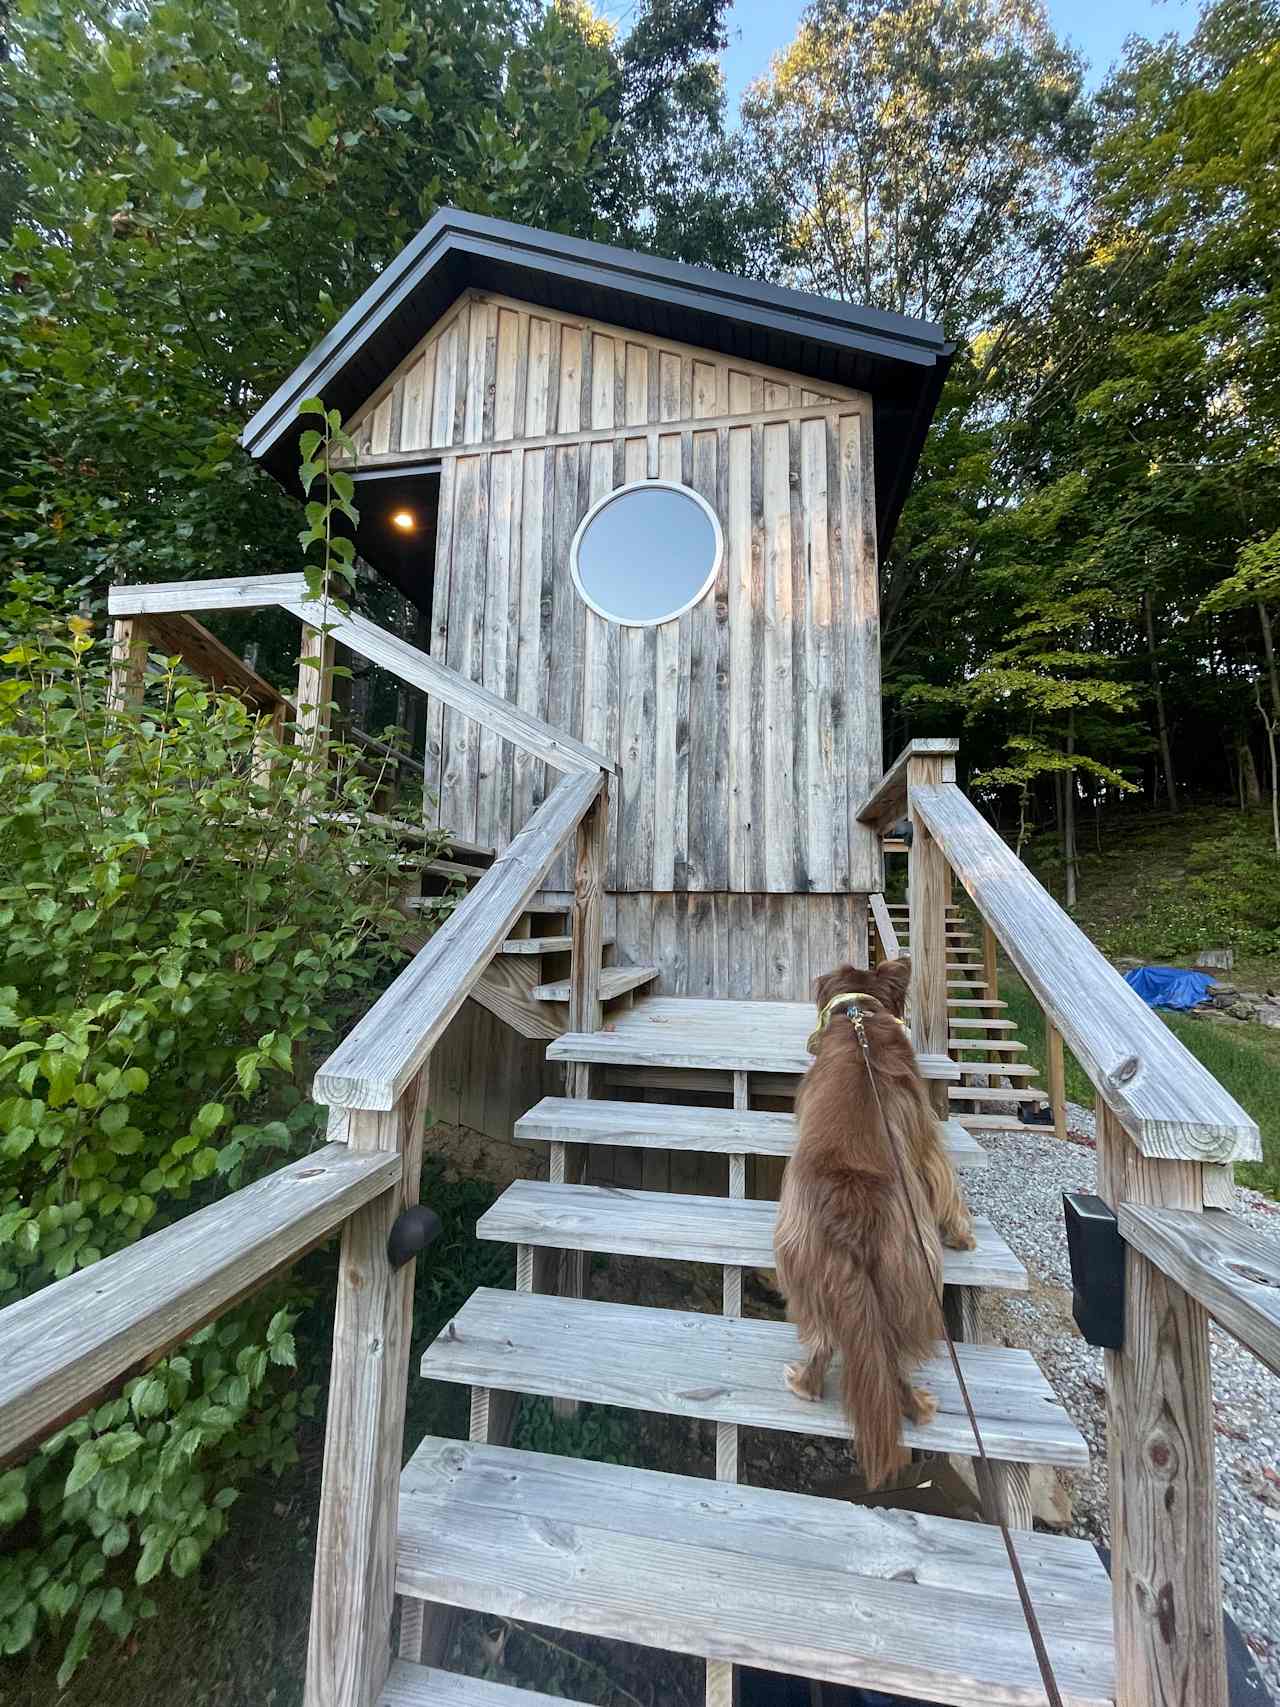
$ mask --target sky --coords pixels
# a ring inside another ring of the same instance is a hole
[[[1083,53],[1090,66],[1089,84],[1096,87],[1109,65],[1121,56],[1125,39],[1132,34],[1157,37],[1175,30],[1182,35],[1190,34],[1199,8],[1193,0],[1047,0],[1049,15],[1058,33]],[[805,0],[735,0],[729,22],[730,44],[723,61],[731,116],[744,89],[755,78],[767,70],[771,57],[792,39]],[[632,0],[608,0],[600,9],[625,24]]]

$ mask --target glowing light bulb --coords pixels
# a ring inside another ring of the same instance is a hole
[[[391,517],[392,524],[398,529],[405,532],[412,531],[416,524],[414,515],[411,511],[403,509],[393,513]]]

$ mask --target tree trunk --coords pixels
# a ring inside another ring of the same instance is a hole
[[[1238,741],[1237,752],[1239,766],[1241,805],[1243,810],[1246,806],[1260,806],[1262,797],[1261,785],[1256,763],[1249,739],[1242,736]]]
[[[1066,883],[1066,907],[1073,911],[1077,900],[1077,858],[1075,796],[1076,788],[1075,771],[1073,766],[1063,773],[1063,810],[1062,833]],[[1067,756],[1073,758],[1075,750],[1075,725],[1074,708],[1069,712],[1067,736]]]
[[[1154,625],[1150,592],[1143,592],[1143,603],[1150,670],[1157,715],[1157,726],[1167,794],[1171,811],[1176,814],[1179,809],[1164,697],[1157,664]]]
[[[1280,715],[1268,715],[1263,703],[1260,683],[1255,681],[1255,697],[1257,708],[1267,734],[1270,768],[1271,797],[1274,847],[1276,854],[1280,858],[1280,757],[1277,746],[1277,736],[1280,731]]]
[[[1270,615],[1264,602],[1259,599],[1257,606],[1263,638],[1272,706],[1274,718],[1280,719],[1280,676],[1277,671],[1277,665],[1273,640]]]

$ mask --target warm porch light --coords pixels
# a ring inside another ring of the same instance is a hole
[[[405,532],[413,531],[416,525],[414,513],[406,509],[402,509],[393,513],[391,517],[392,524],[398,529]]]

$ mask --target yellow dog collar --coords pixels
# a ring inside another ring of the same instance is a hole
[[[806,1043],[806,1049],[809,1054],[816,1055],[818,1042],[822,1033],[827,1027],[833,1014],[842,1004],[855,1003],[861,1009],[863,1003],[868,1004],[868,1012],[888,1014],[882,1002],[868,992],[844,992],[830,999],[820,1012],[818,1026],[809,1036]],[[887,1015],[904,1028],[908,1029],[905,1021],[894,1015]]]

